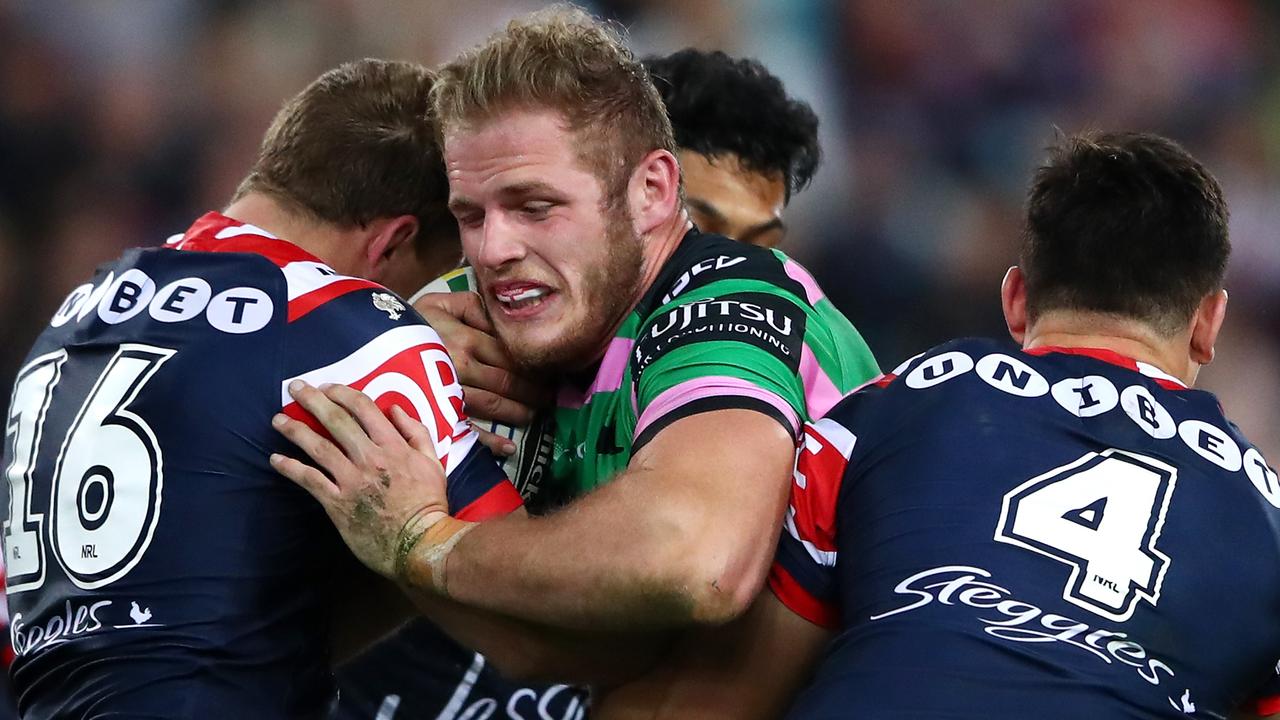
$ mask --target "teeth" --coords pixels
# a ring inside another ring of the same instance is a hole
[[[546,290],[541,288],[531,288],[515,295],[511,297],[511,301],[514,302],[538,298],[546,294]]]
[[[535,300],[540,298],[546,295],[548,291],[546,288],[531,288],[515,293],[498,293],[497,296],[499,300],[506,304],[512,304]]]

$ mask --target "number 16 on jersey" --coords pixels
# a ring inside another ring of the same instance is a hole
[[[36,358],[20,372],[13,392],[6,429],[6,456],[10,458],[5,474],[9,491],[8,518],[4,523],[4,542],[8,591],[14,593],[41,587],[45,578],[46,546],[75,585],[83,589],[102,587],[122,577],[138,563],[148,547],[159,515],[163,475],[162,453],[150,425],[128,408],[156,371],[176,351],[142,344],[122,344],[96,379],[86,398],[55,396],[54,392],[65,372],[68,356],[65,349]],[[55,433],[65,427],[57,456],[51,460],[39,458],[42,439],[52,415]],[[33,511],[33,496],[48,491],[50,518]],[[66,414],[79,401],[73,416]]]

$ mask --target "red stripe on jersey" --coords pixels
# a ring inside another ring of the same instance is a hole
[[[1180,391],[1188,389],[1186,385],[1176,380],[1151,374],[1153,372],[1163,372],[1148,364],[1146,373],[1136,360],[1111,350],[1102,348],[1047,346],[1033,348],[1026,349],[1022,352],[1035,356],[1041,356],[1056,353],[1089,357],[1137,372],[1151,378],[1161,387],[1168,390]]]
[[[1256,714],[1260,716],[1268,716],[1280,713],[1280,696],[1272,696],[1270,697],[1262,698],[1256,701],[1255,710]]]
[[[504,516],[523,506],[523,501],[519,493],[511,483],[504,481],[493,487],[471,503],[457,510],[451,509],[451,513],[455,518],[466,521],[476,522]]]
[[[794,483],[791,489],[791,506],[795,510],[794,521],[800,539],[810,543],[819,550],[827,552],[836,551],[836,510],[839,492],[848,460],[836,446],[829,441],[812,425],[806,425],[803,446],[798,457]]]
[[[198,219],[179,240],[169,245],[175,249],[184,251],[248,253],[263,256],[279,267],[295,262],[310,262],[324,264],[320,259],[293,243],[267,235],[266,231],[211,211]]]
[[[834,605],[820,601],[801,586],[788,571],[778,563],[774,563],[770,570],[768,586],[777,598],[790,610],[801,617],[821,627],[834,630],[839,628],[838,610]]]
[[[396,343],[388,346],[387,352],[395,352],[389,357],[379,354],[367,365],[353,365],[347,368],[332,366],[301,376],[315,386],[328,382],[342,383],[373,397],[375,404],[384,414],[389,413],[392,406],[398,406],[411,417],[434,429],[433,441],[441,463],[449,468],[449,448],[470,433],[463,411],[462,391],[448,359],[447,350],[437,342],[419,342],[405,347]],[[283,406],[283,413],[301,421],[326,438],[331,438],[319,422],[293,400]],[[422,335],[431,331],[422,325],[419,332],[409,327],[394,329],[391,333]]]
[[[381,290],[383,286],[370,281],[353,278],[345,278],[304,294],[289,302],[288,307],[288,321],[293,322],[326,303],[343,295],[363,289],[370,289]]]
[[[898,376],[892,373],[890,373],[881,376],[881,377],[872,381],[873,385],[878,388],[884,388],[890,385]]]

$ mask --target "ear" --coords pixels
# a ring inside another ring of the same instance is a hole
[[[1201,365],[1209,364],[1214,359],[1214,347],[1224,320],[1229,296],[1225,290],[1218,290],[1206,296],[1201,302],[1192,320],[1190,343],[1190,359]]]
[[[1025,279],[1023,274],[1018,266],[1012,266],[1007,271],[1001,286],[1001,302],[1003,312],[1010,335],[1020,346],[1025,344],[1028,322]]]
[[[627,199],[637,234],[644,236],[670,218],[675,212],[679,201],[680,171],[678,162],[673,154],[665,150],[653,150],[643,159],[632,173],[628,184]]]
[[[419,230],[417,218],[411,215],[403,215],[391,218],[380,218],[367,225],[363,261],[365,265],[364,277],[381,283],[388,274],[391,259],[399,249],[410,247]]]

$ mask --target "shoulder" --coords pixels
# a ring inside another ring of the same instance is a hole
[[[698,291],[712,286],[715,294],[760,291],[789,295],[802,302],[808,302],[809,294],[806,290],[805,281],[817,287],[809,273],[780,252],[736,242],[723,236],[702,233],[694,229],[687,234],[640,304],[641,315],[646,315],[684,296],[698,296]]]

